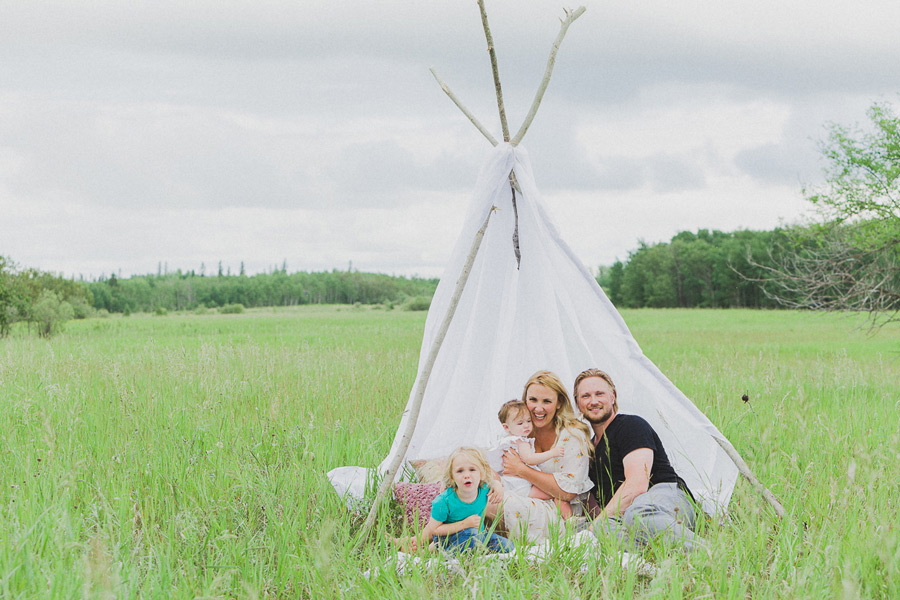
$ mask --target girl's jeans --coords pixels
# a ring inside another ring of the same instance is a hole
[[[444,549],[461,551],[479,548],[483,548],[489,551],[507,553],[512,551],[514,547],[513,543],[505,537],[490,532],[486,530],[480,530],[476,528],[467,528],[453,534],[442,537],[435,536],[434,541],[436,545]]]

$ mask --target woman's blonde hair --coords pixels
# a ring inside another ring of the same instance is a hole
[[[447,457],[447,464],[443,478],[443,482],[446,487],[457,489],[456,483],[453,477],[453,462],[457,457],[462,456],[466,458],[475,465],[481,475],[481,481],[479,487],[486,486],[492,477],[492,470],[487,460],[482,452],[478,448],[465,446],[456,449]]]
[[[590,448],[591,431],[588,426],[577,418],[570,399],[563,384],[557,375],[550,371],[543,370],[535,373],[529,378],[524,387],[522,397],[522,402],[526,402],[528,388],[532,385],[537,384],[549,388],[557,394],[557,404],[553,419],[553,423],[557,436],[565,429],[582,435],[589,450]]]

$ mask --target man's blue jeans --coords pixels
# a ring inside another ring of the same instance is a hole
[[[511,541],[504,537],[488,531],[475,528],[467,528],[453,534],[441,537],[435,536],[434,541],[438,546],[449,550],[464,551],[478,548],[494,552],[508,553],[514,549],[514,545]]]

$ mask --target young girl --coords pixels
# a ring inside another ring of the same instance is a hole
[[[488,501],[489,491],[493,498],[502,497],[502,489],[494,478],[492,471],[480,449],[471,447],[460,447],[449,455],[443,483],[448,487],[433,500],[430,519],[420,536],[396,540],[399,546],[414,550],[425,545],[433,539],[434,545],[448,549],[464,550],[480,547],[497,552],[509,552],[513,550],[513,544],[507,538],[484,530],[483,515]]]
[[[497,417],[508,435],[489,451],[490,466],[498,472],[502,472],[502,456],[507,449],[515,449],[524,463],[534,467],[554,458],[561,458],[564,454],[563,447],[557,446],[546,452],[536,453],[534,447],[534,439],[529,437],[533,430],[531,414],[524,402],[517,400],[510,400],[502,405]],[[505,490],[518,495],[526,495],[531,498],[546,500],[551,499],[551,496],[521,477],[503,475],[500,479]],[[561,516],[566,519],[572,516],[572,509],[568,502],[553,498]]]

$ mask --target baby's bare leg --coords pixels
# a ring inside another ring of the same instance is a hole
[[[552,499],[552,496],[551,496],[536,486],[532,486],[528,497],[536,499],[547,500]]]
[[[569,519],[572,515],[572,510],[571,505],[567,502],[554,498],[542,490],[535,486],[532,487],[528,497],[531,498],[544,500],[553,499],[563,519]]]
[[[569,503],[559,499],[553,499],[563,519],[569,519],[572,515],[572,509]]]

